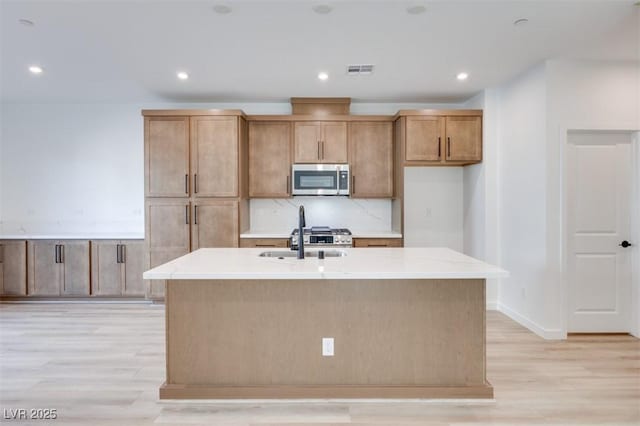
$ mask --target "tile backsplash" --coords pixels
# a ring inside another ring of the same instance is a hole
[[[391,228],[391,199],[353,199],[341,196],[318,196],[304,197],[300,196],[287,199],[250,199],[250,227],[252,232],[289,232],[298,225],[298,209],[300,205],[304,206],[307,226],[328,226],[338,228],[348,228],[354,232],[389,232]]]

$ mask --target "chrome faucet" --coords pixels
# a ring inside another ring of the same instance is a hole
[[[298,248],[297,259],[304,259],[304,228],[306,225],[304,207],[300,204],[299,211],[299,218],[298,231],[299,229],[298,238]]]

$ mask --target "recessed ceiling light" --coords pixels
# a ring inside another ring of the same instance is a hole
[[[312,10],[315,12],[319,14],[327,14],[331,12],[332,11],[332,7],[330,5],[326,4],[319,4],[314,6],[313,5]]]
[[[35,65],[29,66],[29,71],[34,74],[40,74],[43,72],[43,68],[39,66]]]
[[[23,25],[28,27],[32,27],[36,24],[32,21],[27,19],[19,19],[18,22]]]
[[[461,81],[467,80],[469,76],[468,73],[464,72],[461,72],[457,74],[456,78]]]
[[[221,14],[227,14],[231,13],[232,9],[228,6],[223,4],[218,4],[213,6],[213,9],[216,13]]]
[[[422,5],[415,5],[413,6],[408,6],[406,10],[408,14],[416,15],[424,13],[426,11],[426,7]]]
[[[183,80],[187,80],[189,77],[188,73],[183,71],[181,71],[177,73],[177,75],[178,79]]]
[[[515,20],[513,23],[514,26],[523,26],[525,25],[530,21],[526,18],[522,18]]]
[[[324,72],[320,72],[317,77],[318,77],[319,80],[326,81],[329,77],[328,73]]]

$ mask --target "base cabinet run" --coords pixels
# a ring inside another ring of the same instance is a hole
[[[27,294],[27,267],[26,257],[27,251],[26,246],[27,244],[25,240],[0,240],[0,295],[15,296],[23,296]]]
[[[50,240],[40,240],[36,241],[28,241],[27,251],[28,277],[28,295],[45,296],[88,296],[90,292],[89,240],[68,240],[64,241]]]

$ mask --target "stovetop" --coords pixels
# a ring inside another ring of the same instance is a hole
[[[344,228],[332,228],[325,226],[316,226],[309,228],[304,228],[304,235],[352,235],[351,230]],[[299,231],[297,228],[292,231],[291,235],[298,235]]]

